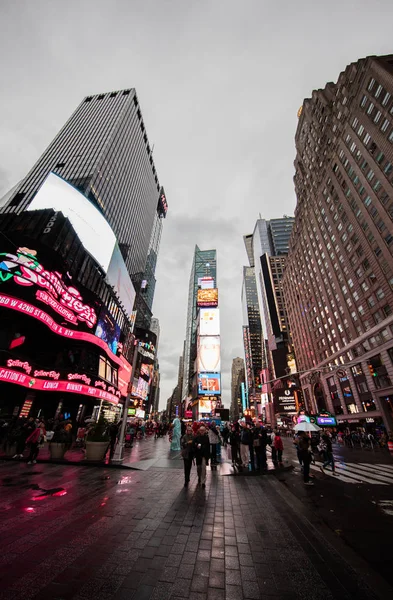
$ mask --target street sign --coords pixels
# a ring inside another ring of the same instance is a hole
[[[343,379],[341,378],[345,378],[347,374],[345,369],[341,368],[338,368],[336,372],[338,378]]]

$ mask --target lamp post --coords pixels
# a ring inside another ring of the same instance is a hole
[[[135,339],[134,343],[135,347],[133,357],[133,361],[131,370],[130,379],[128,387],[126,399],[124,405],[124,409],[120,433],[113,457],[111,460],[112,463],[122,463],[124,459],[124,446],[126,423],[127,423],[128,409],[132,392],[132,388],[134,375],[135,372],[138,354],[138,340]]]

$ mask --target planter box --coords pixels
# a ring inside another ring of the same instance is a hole
[[[49,444],[49,448],[51,459],[58,460],[63,460],[66,450],[66,444],[64,443],[60,443],[52,442]]]
[[[86,441],[86,460],[97,461],[103,461],[109,446],[109,441],[98,442]]]
[[[8,457],[13,457],[16,453],[16,443],[15,443],[11,445],[8,443],[7,443],[4,448],[5,454]]]

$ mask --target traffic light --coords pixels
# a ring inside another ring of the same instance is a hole
[[[378,375],[374,369],[374,366],[373,365],[369,363],[368,366],[369,371],[371,376],[373,377],[377,377],[377,375]]]

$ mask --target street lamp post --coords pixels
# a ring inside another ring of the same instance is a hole
[[[126,399],[124,405],[124,409],[120,433],[113,457],[111,460],[112,463],[122,463],[124,459],[124,455],[125,433],[128,413],[128,409],[132,392],[132,388],[134,375],[135,371],[138,354],[138,341],[136,340],[134,341],[135,347],[133,356],[133,360],[128,389]]]

